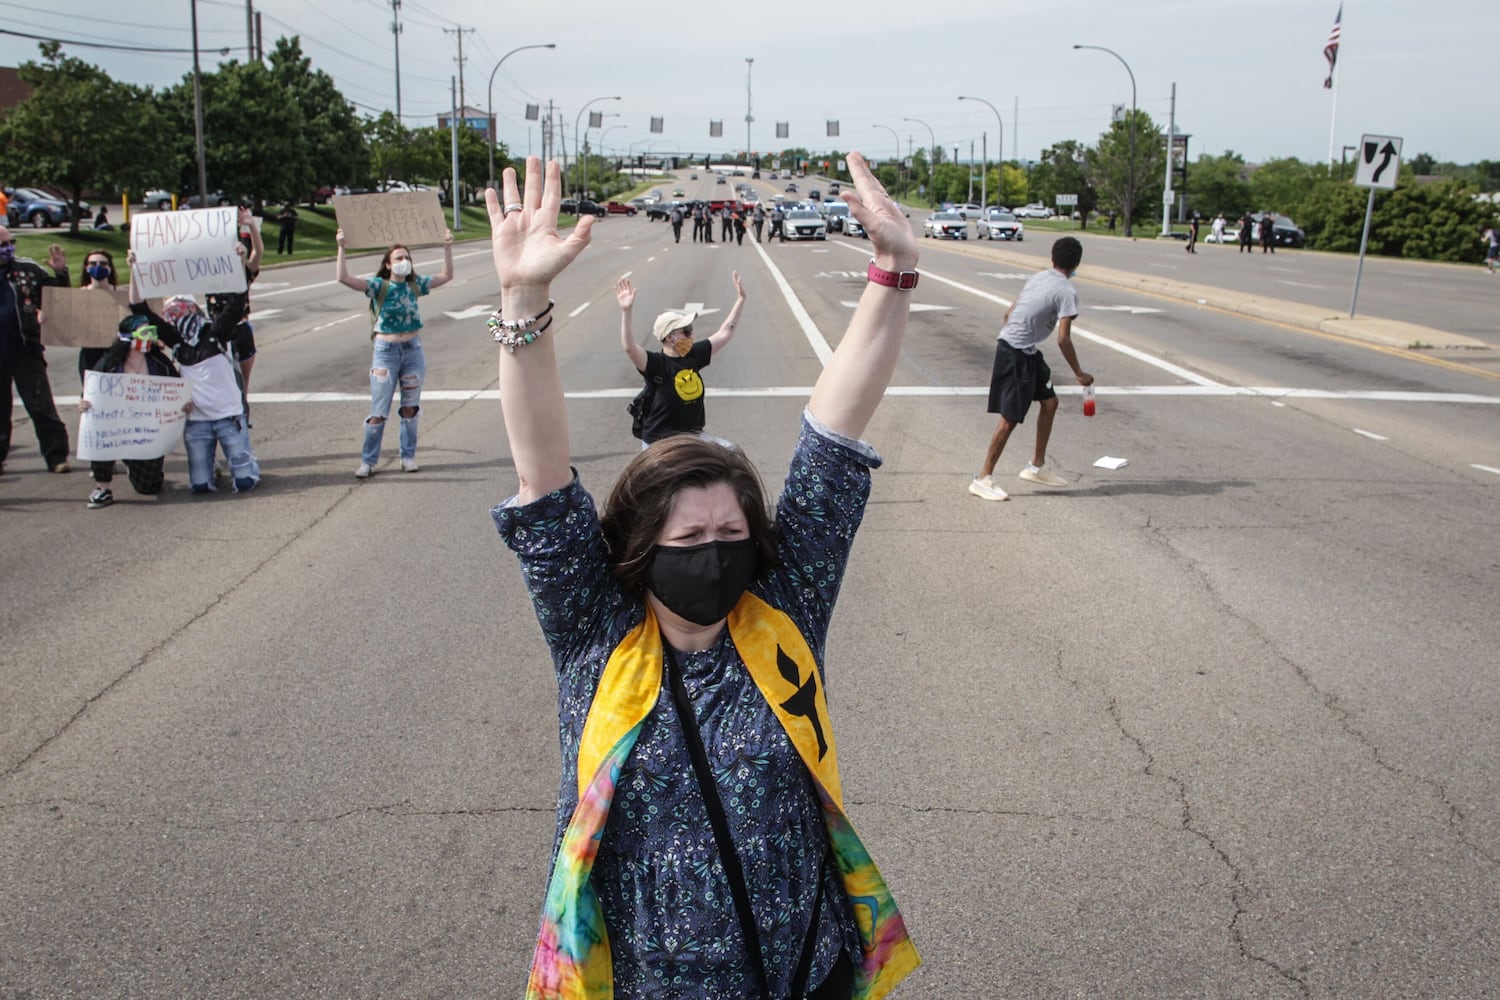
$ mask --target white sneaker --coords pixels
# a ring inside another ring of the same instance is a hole
[[[1001,488],[993,484],[991,476],[975,477],[969,485],[968,489],[970,493],[983,499],[994,501],[1005,501],[1009,499],[1008,494]]]
[[[401,458],[400,463],[403,471],[409,473],[414,473],[419,471],[419,466],[414,458]]]
[[[374,470],[370,464],[366,463],[361,463],[355,473],[355,477],[359,479],[364,479],[368,478],[372,475]]]
[[[1029,465],[1019,473],[1019,477],[1024,480],[1049,487],[1063,487],[1068,485],[1067,481],[1045,470],[1033,465]]]

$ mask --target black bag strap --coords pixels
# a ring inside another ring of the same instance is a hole
[[[758,979],[760,994],[770,1000],[771,995],[758,933],[741,864],[730,834],[717,787],[712,777],[698,725],[673,651],[663,638],[663,653],[679,718],[684,732],[694,770],[730,888],[752,968]],[[825,850],[818,869],[818,889],[813,904],[812,914],[799,962],[791,984],[790,998],[804,997],[816,945],[817,921],[821,904],[827,854]]]

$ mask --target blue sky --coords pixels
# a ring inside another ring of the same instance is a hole
[[[540,151],[537,128],[523,119],[524,104],[556,102],[570,131],[583,103],[608,94],[624,98],[592,105],[607,113],[605,147],[638,151],[657,139],[656,148],[720,152],[744,147],[748,57],[755,147],[859,148],[881,160],[895,153],[894,128],[903,144],[928,145],[927,123],[948,151],[987,141],[993,158],[998,125],[991,109],[957,95],[983,96],[1004,115],[1004,155],[1035,158],[1043,147],[1066,137],[1091,141],[1107,124],[1111,105],[1130,101],[1130,81],[1122,65],[1102,52],[1073,51],[1073,43],[1109,46],[1126,59],[1135,74],[1139,105],[1165,126],[1172,83],[1177,85],[1177,128],[1191,134],[1192,155],[1233,149],[1252,161],[1290,154],[1310,161],[1328,154],[1331,104],[1323,52],[1338,0],[1077,0],[1064,4],[867,0],[856,6],[820,8],[779,0],[731,6],[700,0],[665,0],[638,6],[573,1],[498,5],[489,0],[401,0],[401,108],[412,124],[428,124],[449,106],[449,77],[457,72],[454,26],[463,25],[467,103],[485,106],[485,85],[500,56],[516,46],[555,41],[559,48],[516,53],[495,78],[494,100],[501,137],[517,152]],[[1403,136],[1407,157],[1422,152],[1460,162],[1500,158],[1499,3],[1451,0],[1419,8],[1393,0],[1347,0],[1338,69],[1336,146],[1356,144],[1362,131]],[[256,0],[268,45],[277,34],[300,34],[305,52],[365,111],[395,107],[390,0]],[[0,0],[11,30],[125,45],[189,48],[189,0],[146,0],[70,12],[68,3],[38,8]],[[131,82],[165,86],[191,70],[189,54],[136,54],[78,47],[67,50]],[[203,48],[246,45],[244,2],[197,0]],[[34,41],[0,35],[0,62],[9,66],[37,55]],[[723,120],[724,139],[709,139],[709,121]],[[650,116],[666,119],[662,137],[649,133]],[[775,139],[775,122],[788,122],[790,139]],[[840,138],[826,138],[827,120],[840,121]]]

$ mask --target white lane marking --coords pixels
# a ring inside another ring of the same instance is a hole
[[[588,308],[592,303],[587,301],[575,309],[568,314],[568,318],[575,318]]]
[[[1152,263],[1149,265],[1160,269],[1173,270],[1180,269],[1175,265],[1168,265],[1157,263]]]
[[[366,312],[356,312],[322,324],[314,327],[308,332],[316,332],[361,316],[368,315]]]
[[[251,286],[252,300],[257,301],[264,298],[339,284],[336,279],[291,287],[280,288],[262,292],[257,290],[254,285]],[[455,260],[490,254],[491,250],[486,250],[454,255]],[[442,260],[433,260],[419,263],[418,267],[430,265],[440,265]],[[366,274],[356,277],[369,277],[375,273],[372,271]]]
[[[1318,284],[1294,281],[1286,279],[1278,279],[1278,282],[1284,284],[1292,286],[1321,290],[1326,286]]]
[[[1500,395],[1486,396],[1465,393],[1397,392],[1374,390],[1341,391],[1282,387],[1252,387],[1180,385],[1095,386],[1099,396],[1173,398],[1269,397],[1273,405],[1283,405],[1277,398],[1356,400],[1405,403],[1447,403],[1465,405],[1482,404],[1500,406]],[[294,393],[251,393],[251,403],[369,402],[369,392],[302,392]],[[974,397],[987,395],[989,386],[894,385],[887,388],[886,395],[905,397]],[[727,398],[804,397],[810,395],[812,386],[771,386],[767,387],[709,388],[708,394]],[[499,400],[498,389],[440,390],[423,388],[423,400],[435,402],[460,402],[472,400]],[[633,397],[640,390],[639,386],[566,392],[568,399],[608,399]],[[1083,387],[1063,385],[1053,387],[1059,395],[1081,395]],[[79,397],[56,396],[56,403],[74,405]],[[1500,470],[1476,464],[1472,467],[1500,475]],[[13,406],[23,405],[18,398]]]
[[[756,242],[752,244],[770,272],[821,365],[826,366],[833,353],[832,349],[779,269],[760,243]]]
[[[1160,369],[1186,381],[1202,386],[1224,388],[1221,384],[1179,366],[1154,357],[1136,349],[1085,330],[1075,325],[1071,329],[1079,336]],[[982,298],[1009,308],[1011,301],[924,269],[922,275]],[[868,255],[868,249],[835,240],[835,245],[843,246]]]
[[[621,276],[622,279],[627,279],[633,275],[633,271],[625,271]]]
[[[1355,433],[1375,441],[1385,441],[1390,438],[1358,428],[1350,428]]]
[[[913,313],[932,311],[952,311],[955,307],[941,305],[920,303],[911,303],[908,310]],[[848,300],[842,300],[841,305],[847,308],[856,308],[858,305],[858,301]]]
[[[1471,464],[1471,467],[1477,470],[1488,472],[1493,474],[1500,475],[1500,468],[1493,467],[1479,464]]]
[[[252,319],[257,322],[265,320],[284,311],[284,310],[277,308],[256,310],[253,314]]]
[[[652,262],[656,259],[655,255],[653,255],[647,258],[647,262]]]
[[[458,320],[472,319],[480,315],[483,315],[492,311],[494,307],[492,304],[482,304],[480,305],[474,305],[460,311],[444,311],[443,315],[451,319]]]
[[[976,272],[980,276],[985,276],[992,277],[1003,280],[1025,280],[1029,278],[1030,274],[1020,273],[990,272]]]
[[[1095,305],[1088,308],[1101,311],[1127,312],[1134,315],[1162,313],[1165,310],[1147,307],[1138,307],[1125,305],[1099,306]]]

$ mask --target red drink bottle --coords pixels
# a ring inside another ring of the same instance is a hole
[[[1083,392],[1083,412],[1086,417],[1091,417],[1095,415],[1095,394],[1093,386],[1085,386]]]

